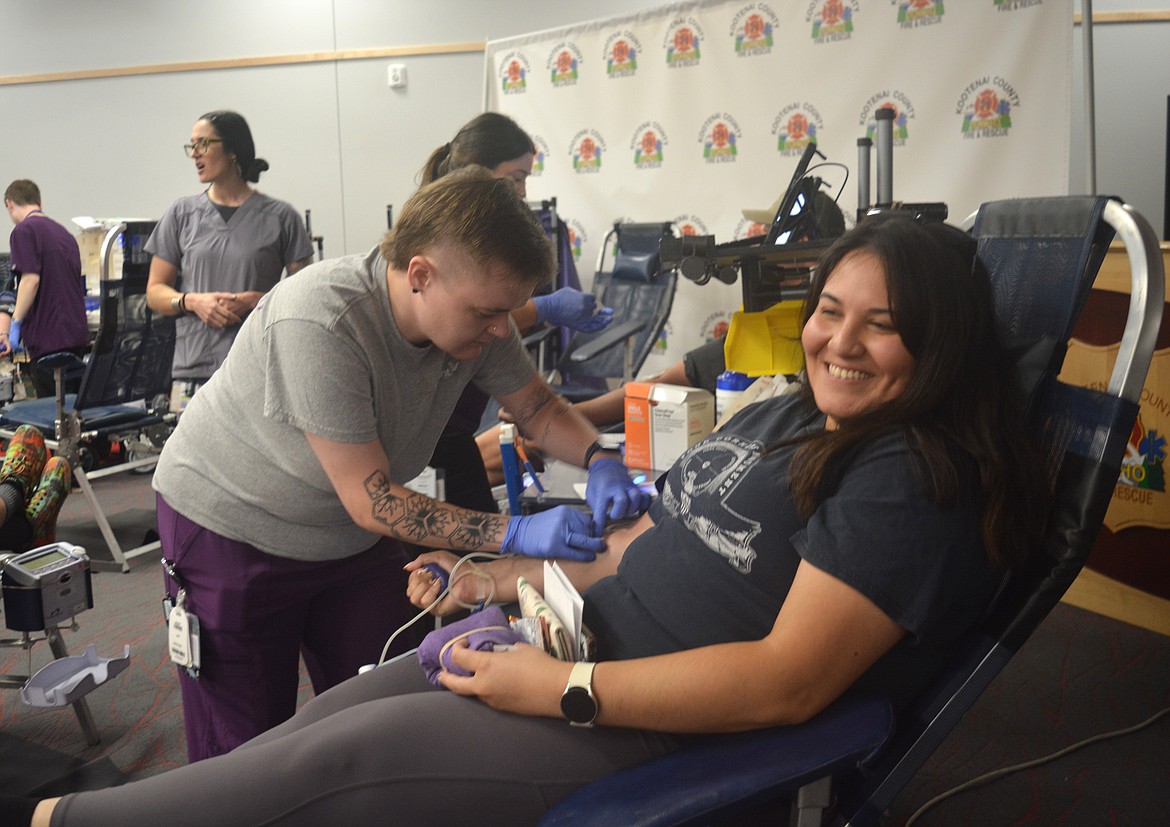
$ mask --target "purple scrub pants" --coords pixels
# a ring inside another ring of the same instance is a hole
[[[189,762],[225,753],[290,718],[295,712],[299,678],[299,657],[303,657],[317,695],[356,674],[360,665],[377,662],[388,637],[415,614],[406,597],[405,553],[397,541],[384,537],[359,555],[325,562],[304,562],[278,557],[209,531],[174,511],[160,495],[157,499],[158,526],[165,559],[174,565],[186,591],[186,609],[198,618],[200,629],[201,671],[197,680],[179,668]],[[409,631],[398,636],[389,657],[417,645],[418,636]],[[165,587],[172,598],[177,596],[178,584],[167,574]]]

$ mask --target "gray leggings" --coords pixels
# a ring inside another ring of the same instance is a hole
[[[52,827],[107,827],[114,824],[215,825],[303,825],[375,823],[393,825],[534,825],[548,807],[583,784],[616,770],[668,752],[680,745],[677,737],[618,728],[577,729],[560,720],[524,717],[495,712],[480,702],[429,686],[415,658],[410,657],[349,680],[309,702],[292,719],[228,753],[117,788],[70,795],[59,803],[52,817]]]

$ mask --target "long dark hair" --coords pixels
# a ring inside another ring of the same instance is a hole
[[[973,464],[978,471],[984,545],[990,558],[1005,567],[1020,563],[1043,529],[1051,485],[1035,432],[1027,424],[1011,366],[996,335],[990,279],[976,252],[975,240],[961,230],[939,222],[920,222],[902,214],[892,213],[868,217],[829,248],[817,265],[805,308],[805,323],[815,311],[821,294],[834,269],[851,254],[862,250],[878,258],[884,270],[893,321],[916,366],[902,395],[857,416],[840,421],[838,429],[817,434],[802,443],[793,458],[790,477],[796,507],[807,518],[827,495],[855,449],[878,435],[902,431],[918,462],[924,487],[940,506],[955,502],[960,493],[962,475],[956,463]]]
[[[420,173],[420,184],[427,184],[442,177],[452,170],[475,164],[492,170],[501,163],[518,158],[535,150],[534,142],[529,135],[510,118],[499,113],[487,112],[474,118],[462,127],[450,142],[434,150]]]
[[[206,120],[212,125],[222,140],[225,151],[234,155],[237,171],[242,179],[251,183],[258,182],[261,173],[269,169],[269,164],[265,159],[256,157],[256,151],[250,128],[242,115],[231,110],[217,110],[202,115],[199,120]]]

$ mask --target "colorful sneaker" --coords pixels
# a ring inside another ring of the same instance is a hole
[[[39,546],[55,542],[57,518],[64,500],[70,492],[72,476],[68,461],[58,455],[47,460],[39,483],[25,511],[25,515],[33,529],[33,547]]]
[[[0,467],[0,483],[13,482],[20,487],[26,502],[31,498],[40,481],[46,461],[47,453],[43,436],[38,429],[30,425],[22,425],[15,432],[8,446],[3,463]]]

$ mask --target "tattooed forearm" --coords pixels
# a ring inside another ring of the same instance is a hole
[[[420,545],[448,545],[459,550],[476,550],[488,545],[502,543],[507,522],[500,516],[445,505],[415,492],[407,492],[405,496],[394,495],[389,479],[384,472],[377,471],[365,480],[365,488],[371,500],[373,518],[389,528],[395,537]]]
[[[569,404],[546,385],[539,388],[514,413],[514,419],[522,434],[539,442],[546,439],[555,421],[571,409]],[[539,424],[539,418],[543,418],[543,426],[538,436],[532,428]]]
[[[530,431],[529,427],[544,408],[559,401],[564,406],[564,401],[559,397],[546,385],[541,385],[519,406],[512,411],[514,420],[522,431]]]
[[[476,550],[488,544],[502,545],[507,521],[498,515],[458,508],[454,509],[455,521],[454,527],[448,537],[455,549]]]

